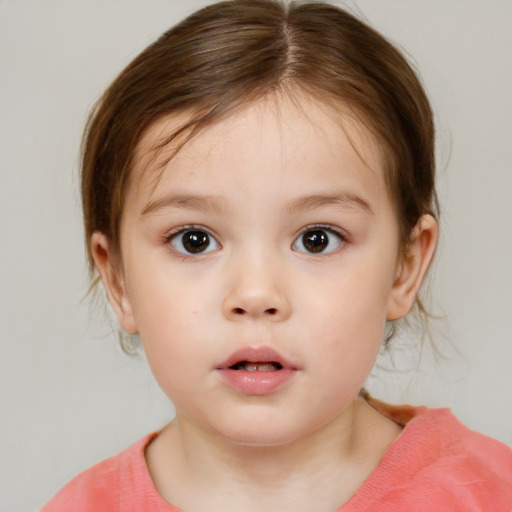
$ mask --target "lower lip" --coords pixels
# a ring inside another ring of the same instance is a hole
[[[278,390],[293,377],[295,370],[285,368],[273,371],[255,371],[235,370],[229,368],[219,370],[221,377],[229,386],[234,388],[247,395],[259,396],[266,395]]]

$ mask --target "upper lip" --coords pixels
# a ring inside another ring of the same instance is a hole
[[[274,349],[270,347],[261,346],[259,347],[244,347],[237,350],[230,355],[225,361],[218,365],[217,369],[226,369],[241,362],[260,363],[269,363],[271,362],[280,364],[284,368],[296,370],[298,368],[293,363],[289,361]]]

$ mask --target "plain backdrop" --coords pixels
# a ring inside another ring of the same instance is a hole
[[[197,0],[0,0],[0,402],[0,510],[12,512],[37,509],[74,475],[160,427],[173,416],[172,406],[157,388],[142,358],[130,358],[122,353],[107,321],[90,315],[88,303],[82,300],[88,285],[84,255],[78,189],[77,155],[82,128],[90,106],[118,72],[141,50],[167,28],[206,2]],[[419,366],[414,372],[416,339],[399,338],[394,354],[397,371],[376,371],[368,384],[377,396],[388,401],[451,407],[457,416],[470,427],[512,444],[512,2],[508,0],[362,0],[347,3],[406,51],[420,71],[433,104],[438,126],[438,181],[442,210],[442,234],[431,289],[435,311],[444,317],[435,326],[434,338],[446,357],[438,362],[426,348]]]

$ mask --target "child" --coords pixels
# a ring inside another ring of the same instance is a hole
[[[512,507],[512,453],[505,445],[464,428],[447,410],[388,406],[371,399],[362,389],[385,336],[386,326],[409,314],[434,254],[438,235],[434,181],[434,132],[430,106],[417,77],[400,54],[377,33],[341,9],[317,2],[284,4],[270,0],[235,0],[208,6],[169,31],[131,63],[106,92],[90,120],[84,140],[82,171],[82,199],[91,270],[97,269],[123,331],[138,333],[155,378],[176,407],[176,417],[169,425],[72,480],[41,511],[309,511],[510,511]]]

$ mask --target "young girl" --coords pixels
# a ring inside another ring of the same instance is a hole
[[[438,233],[434,181],[434,130],[429,103],[417,77],[399,52],[379,34],[341,9],[321,3],[282,3],[271,0],[231,0],[202,9],[162,36],[121,73],[104,95],[90,119],[84,141],[82,169],[82,199],[91,270],[97,269],[123,331],[138,334],[155,378],[176,407],[176,417],[168,426],[76,477],[41,510],[52,511],[299,511],[510,511],[512,507],[512,453],[505,445],[464,428],[447,410],[388,406],[369,397],[362,387],[393,324],[410,313],[435,251]]]

